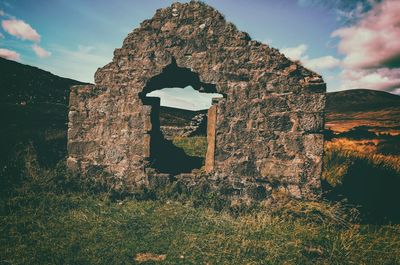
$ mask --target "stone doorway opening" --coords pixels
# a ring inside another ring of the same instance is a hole
[[[189,173],[204,166],[206,160],[213,160],[214,154],[214,146],[210,152],[209,144],[215,145],[215,115],[213,115],[213,119],[209,120],[208,115],[218,101],[225,96],[217,93],[217,89],[215,85],[201,82],[199,75],[187,68],[177,67],[175,60],[173,63],[164,68],[161,74],[155,76],[149,80],[143,90],[139,95],[143,103],[147,109],[146,114],[150,125],[146,130],[145,140],[148,145],[146,157],[147,159],[147,168],[154,169],[158,172],[176,175],[183,173]]]

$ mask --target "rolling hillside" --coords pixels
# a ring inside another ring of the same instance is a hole
[[[75,80],[59,77],[41,69],[0,58],[0,118],[1,122],[0,131],[0,171],[3,164],[7,164],[17,150],[16,146],[24,146],[31,143],[42,155],[43,161],[52,163],[57,161],[66,154],[66,139],[69,90],[71,86],[84,83]]]
[[[355,89],[349,90],[328,93],[326,105],[326,112],[329,113],[336,112],[334,113],[359,112],[369,112],[374,110],[379,111],[386,109],[393,109],[400,108],[400,96],[385,92],[381,91],[372,90],[364,89]]]
[[[160,124],[163,126],[174,126],[181,127],[186,126],[189,124],[193,117],[199,114],[203,113],[207,113],[207,110],[194,111],[176,108],[170,107],[161,106],[160,109]]]
[[[339,132],[347,131],[355,127],[361,126],[365,126],[374,131],[380,133],[400,134],[400,96],[381,91],[362,89],[353,89],[355,90],[350,90],[328,93],[326,107],[326,127],[334,131]]]
[[[22,64],[2,58],[0,58],[1,79],[0,80],[0,103],[22,104],[41,103],[52,103],[67,104],[69,96],[69,88],[73,85],[83,84],[82,82],[57,76],[38,68]]]

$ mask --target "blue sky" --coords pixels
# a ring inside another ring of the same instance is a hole
[[[227,20],[234,23],[240,30],[248,32],[252,38],[268,44],[278,49],[294,60],[299,60],[306,66],[322,74],[328,85],[328,91],[334,91],[361,87],[387,91],[400,94],[400,15],[400,1],[396,0],[375,1],[371,0],[236,0],[211,0],[206,2],[224,14]],[[95,1],[83,0],[38,0],[34,1],[12,0],[0,0],[0,56],[16,60],[22,63],[36,66],[58,75],[92,83],[95,70],[111,61],[114,49],[120,47],[124,38],[145,19],[152,17],[156,9],[168,6],[174,1],[164,0],[116,0],[112,1],[100,0]]]

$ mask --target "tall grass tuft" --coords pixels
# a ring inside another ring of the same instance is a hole
[[[333,143],[328,143],[325,151],[324,162],[324,169],[322,177],[326,184],[328,198],[337,200],[346,198],[347,202],[359,207],[363,214],[366,221],[381,222],[400,222],[400,195],[398,192],[400,185],[400,156],[387,156],[379,154],[368,154],[358,151],[359,146],[354,146],[345,142],[335,142]]]

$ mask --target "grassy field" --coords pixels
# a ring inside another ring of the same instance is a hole
[[[189,137],[181,137],[177,136],[179,137],[174,137],[173,142],[176,146],[183,149],[187,155],[192,156],[205,157],[207,150],[207,141],[206,137],[201,136]]]
[[[281,203],[273,208],[263,205],[257,205],[249,210],[235,209],[223,203],[226,207],[215,207],[215,202],[225,199],[217,194],[188,194],[182,189],[171,187],[166,192],[154,193],[150,196],[132,197],[117,200],[109,193],[89,193],[81,189],[80,180],[66,172],[62,160],[56,167],[42,167],[33,144],[20,153],[17,168],[25,169],[14,178],[19,178],[10,192],[2,192],[0,203],[0,264],[192,264],[204,263],[209,264],[400,264],[400,225],[388,222],[388,212],[383,225],[365,221],[362,212],[331,200],[319,202],[301,202],[282,198]],[[373,173],[365,177],[373,181],[383,176],[395,180],[399,177],[398,158],[383,156],[378,160],[351,149],[351,144],[327,144],[325,160],[324,180],[330,188],[331,195],[339,191],[345,191],[344,187],[353,183],[347,180],[354,178],[354,167],[365,167]],[[177,139],[175,143],[185,148],[189,154],[193,154],[193,145],[204,146],[204,139]],[[18,171],[7,170],[8,175]],[[393,183],[383,186],[389,189]]]
[[[48,193],[18,196],[1,203],[1,246],[0,255],[2,264],[132,264],[160,260],[167,264],[197,264],[201,263],[216,264],[400,264],[400,227],[393,225],[378,226],[351,224],[332,214],[337,214],[335,207],[322,204],[288,204],[278,212],[268,213],[260,209],[251,213],[244,213],[235,217],[226,212],[216,212],[207,208],[197,208],[175,201],[142,201],[128,200],[117,202],[110,201],[107,196],[92,196],[81,194],[57,194]]]

